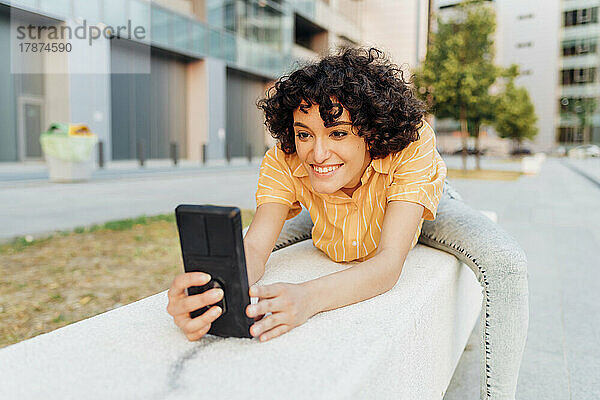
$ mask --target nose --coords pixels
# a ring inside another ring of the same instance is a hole
[[[327,141],[319,138],[317,138],[314,143],[313,151],[313,155],[315,163],[320,164],[324,163],[330,156],[330,152],[328,146]]]

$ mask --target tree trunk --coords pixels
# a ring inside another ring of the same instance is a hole
[[[591,130],[591,124],[588,124],[584,126],[583,133],[583,143],[586,144],[590,143],[591,141],[591,134],[590,136]]]
[[[480,164],[480,136],[479,138],[480,132],[480,123],[476,123],[475,127],[475,142],[476,162],[476,169],[479,170],[481,169]]]
[[[428,17],[427,38],[427,42],[426,47],[427,51],[429,51],[431,44],[432,21],[433,17],[433,10],[432,12],[433,6],[433,0],[428,0]]]
[[[463,171],[467,171],[467,144],[468,132],[467,127],[466,108],[463,104],[460,109],[461,136],[462,140],[462,167]]]

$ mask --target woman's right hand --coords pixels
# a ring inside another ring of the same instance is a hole
[[[181,274],[175,277],[168,291],[169,302],[166,310],[173,318],[175,323],[183,332],[190,342],[198,340],[208,332],[212,323],[220,316],[222,311],[220,307],[214,306],[209,309],[201,315],[192,319],[190,316],[190,312],[215,303],[219,301],[223,298],[223,290],[219,288],[214,288],[199,294],[188,296],[185,290],[192,286],[201,286],[209,282],[211,278],[210,275],[200,272],[191,272]]]

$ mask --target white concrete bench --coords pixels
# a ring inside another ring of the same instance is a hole
[[[200,399],[309,399],[373,398],[382,399],[442,399],[481,309],[482,290],[469,268],[447,253],[418,244],[409,254],[399,280],[392,290],[369,300],[316,315],[301,326],[279,337],[263,343],[255,339],[223,338],[208,335],[197,342],[189,342],[166,312],[167,296],[165,291],[133,303],[0,350],[0,399],[7,399]],[[299,282],[319,277],[351,266],[334,263],[307,240],[272,253],[261,283]]]

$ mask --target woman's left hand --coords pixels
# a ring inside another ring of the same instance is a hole
[[[260,341],[265,341],[278,336],[304,323],[317,312],[312,312],[311,305],[306,288],[299,284],[281,283],[260,286],[254,285],[248,289],[250,297],[259,297],[258,303],[248,305],[246,309],[246,313],[248,317],[255,317],[256,322],[250,327],[250,333],[255,337],[259,336]],[[269,312],[273,313],[258,320],[257,321],[256,317],[262,316]]]

